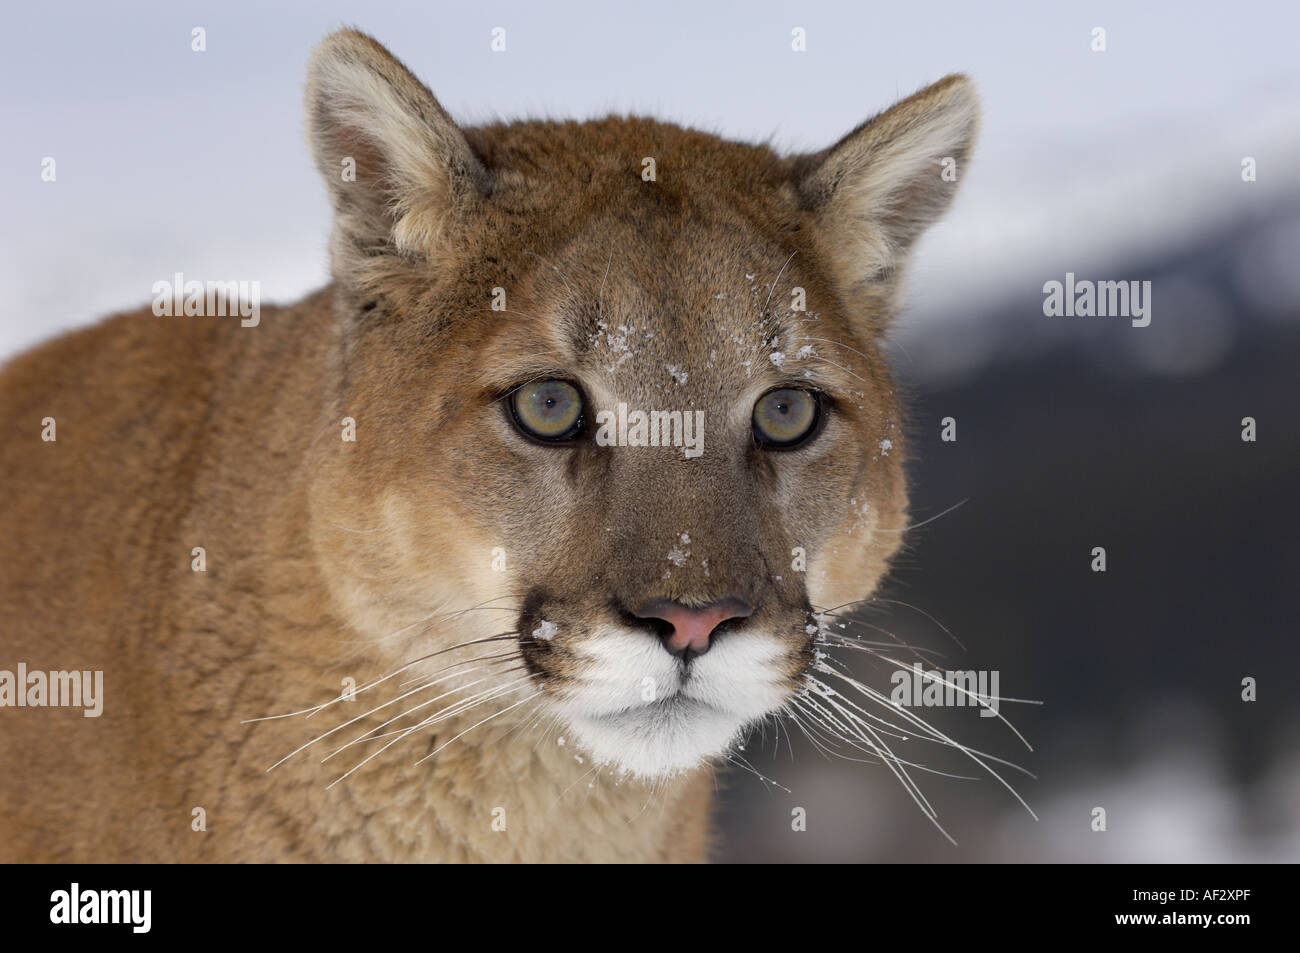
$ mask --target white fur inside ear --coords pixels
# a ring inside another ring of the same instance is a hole
[[[921,180],[941,182],[942,160],[965,154],[969,149],[978,121],[977,104],[964,83],[960,88],[963,92],[950,95],[909,115],[904,124],[881,142],[871,141],[867,153],[857,157],[857,167],[843,178],[840,187],[846,200],[859,206],[859,211],[878,217],[892,208],[901,200],[909,187]]]
[[[830,149],[802,185],[805,193],[816,198],[821,204],[821,226],[828,238],[825,248],[848,287],[878,275],[897,270],[917,237],[949,206],[961,177],[978,128],[978,102],[969,80],[956,75],[926,88],[859,127]],[[956,172],[955,176],[944,176],[946,166]]]
[[[429,251],[438,241],[447,218],[471,187],[471,179],[481,170],[461,132],[425,86],[378,43],[356,32],[344,31],[327,39],[314,53],[308,71],[307,116],[314,156],[340,213],[339,227],[353,234],[359,244],[373,243],[377,236],[392,241],[400,251],[415,250]],[[349,158],[355,162],[355,177],[350,180],[340,174],[342,161]]]

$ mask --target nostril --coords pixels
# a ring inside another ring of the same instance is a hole
[[[748,617],[754,610],[749,603],[738,597],[727,597],[704,606],[692,607],[661,597],[648,600],[633,612],[634,616],[646,622],[660,635],[663,645],[671,654],[687,659],[707,652],[715,635],[723,625],[731,620]]]
[[[644,616],[640,615],[632,615],[631,617],[639,621],[662,639],[668,639],[674,634],[674,626],[669,622],[659,617],[648,615]]]

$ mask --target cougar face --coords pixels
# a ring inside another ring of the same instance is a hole
[[[647,778],[673,774],[725,754],[747,726],[782,709],[799,691],[817,655],[822,612],[869,596],[901,542],[906,516],[900,409],[880,348],[910,246],[952,196],[945,160],[962,170],[977,120],[966,80],[952,76],[862,126],[822,153],[794,158],[645,119],[515,124],[460,130],[419,82],[371,39],[348,31],[328,39],[313,59],[307,102],[313,144],[338,215],[331,253],[341,328],[336,413],[355,422],[355,443],[323,434],[310,460],[314,552],[340,613],[397,663],[472,644],[480,649],[461,681],[485,684],[500,710],[517,703],[520,719],[543,719],[594,759]]]
[[[881,455],[880,442],[894,432],[894,400],[869,343],[860,342],[832,310],[811,315],[789,309],[791,287],[819,288],[818,276],[739,218],[717,212],[718,221],[655,228],[651,219],[590,234],[558,257],[522,310],[547,316],[548,333],[540,339],[506,324],[487,350],[493,364],[513,370],[503,413],[485,406],[498,442],[493,451],[531,492],[481,500],[475,510],[498,514],[493,533],[521,543],[515,594],[523,606],[517,625],[524,660],[577,738],[597,757],[649,774],[685,767],[724,750],[744,724],[782,707],[814,655],[815,605],[834,605],[828,569],[814,564],[811,585],[807,556],[838,548],[842,559],[864,558],[881,514],[864,505],[873,484],[878,508],[895,528],[901,518],[899,454]],[[527,429],[538,396],[536,381],[565,381],[558,390],[579,430],[558,445],[543,445]],[[634,428],[638,413],[669,426],[618,441],[620,415]],[[521,364],[510,358],[530,342],[545,354]],[[671,439],[682,433],[690,423],[693,447]],[[874,542],[891,553],[899,534]]]

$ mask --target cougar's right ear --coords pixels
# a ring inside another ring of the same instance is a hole
[[[327,37],[314,51],[309,64],[306,91],[307,124],[315,162],[327,184],[336,217],[331,246],[331,271],[341,283],[353,280],[375,256],[392,255],[437,258],[458,225],[491,190],[491,178],[462,133],[428,89],[376,40],[356,30],[342,30]]]

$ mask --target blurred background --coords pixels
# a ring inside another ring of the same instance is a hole
[[[352,3],[48,3],[9,9],[0,42],[0,100],[7,147],[0,151],[0,360],[52,334],[149,301],[152,282],[172,274],[260,280],[264,300],[291,300],[326,281],[327,203],[303,140],[299,98],[308,51],[329,30],[348,23],[372,33],[415,70],[459,121],[640,112],[789,150],[817,150],[900,97],[954,70],[975,78],[985,106],[981,139],[953,212],[922,241],[891,353],[912,401],[913,518],[920,523],[881,598],[859,617],[949,669],[998,669],[1001,694],[1043,702],[1002,706],[1033,749],[972,709],[918,711],[961,742],[1018,763],[1034,775],[1004,774],[1041,819],[1036,822],[996,780],[916,775],[956,846],[940,835],[885,766],[827,758],[801,739],[753,738],[722,786],[720,859],[736,861],[1300,861],[1300,650],[1297,646],[1300,296],[1300,9],[1279,0],[1232,12],[1204,2],[927,4],[663,2],[624,9],[594,2]],[[1069,272],[1086,279],[1152,281],[1153,322],[1044,316],[1043,284]],[[953,751],[915,741],[896,746],[898,755],[947,773],[980,776]],[[849,660],[860,677],[887,692],[891,667],[862,655]],[[940,441],[941,418],[957,419],[957,441]],[[1241,701],[1242,678],[1258,679],[1258,701]],[[1106,547],[1107,572],[1091,571],[1093,546]],[[506,52],[490,51],[492,28],[506,28]],[[1107,832],[1091,831],[1093,808],[1106,808]],[[793,807],[806,809],[807,831],[790,830]],[[1257,419],[1258,440],[1241,441],[1245,416]],[[55,158],[57,181],[41,181],[44,158]],[[791,51],[794,28],[806,31],[807,52]],[[206,52],[191,50],[193,28],[205,30]]]

